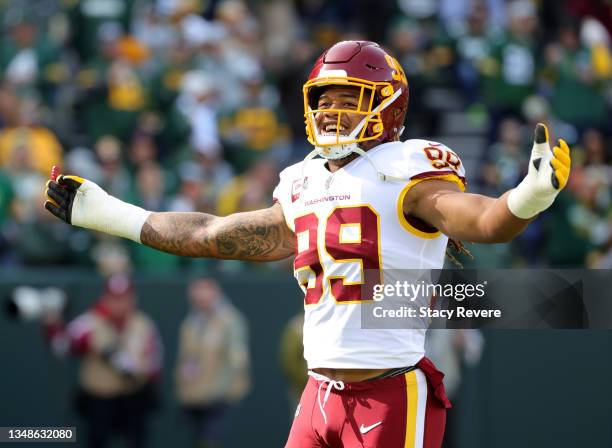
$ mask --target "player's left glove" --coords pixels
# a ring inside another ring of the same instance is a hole
[[[571,164],[570,150],[566,142],[560,139],[559,144],[551,150],[549,144],[549,137],[548,130],[544,124],[538,123],[535,130],[535,137],[529,164],[528,174],[518,186],[509,193],[508,200],[508,207],[515,216],[524,219],[529,219],[550,207],[557,195],[565,186],[569,176]]]

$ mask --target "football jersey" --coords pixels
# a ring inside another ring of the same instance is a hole
[[[295,233],[296,247],[294,274],[305,295],[304,354],[309,368],[360,368],[379,369],[414,365],[424,356],[425,329],[361,329],[361,302],[372,298],[362,296],[365,273],[403,269],[442,269],[448,238],[436,229],[404,215],[402,206],[405,195],[416,184],[427,179],[439,179],[455,182],[463,191],[465,187],[464,168],[458,156],[442,144],[425,140],[383,143],[366,153],[381,172],[406,181],[381,181],[374,167],[362,155],[332,174],[327,168],[325,159],[312,159],[292,165],[281,172],[280,181],[274,192],[274,200],[281,204],[287,224]]]

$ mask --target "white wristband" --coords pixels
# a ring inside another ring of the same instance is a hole
[[[85,180],[76,193],[73,203],[71,217],[71,223],[77,226],[98,231],[125,238],[141,243],[140,236],[143,225],[151,213],[141,208],[122,201],[110,195],[93,182]]]
[[[549,195],[538,196],[534,193],[534,189],[530,184],[529,179],[524,179],[519,185],[510,192],[507,202],[509,210],[516,216],[522,219],[530,219],[551,206],[556,196],[556,192],[552,191]]]

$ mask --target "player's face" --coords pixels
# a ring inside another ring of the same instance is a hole
[[[367,111],[370,99],[370,92],[365,90],[360,102],[359,103],[361,88],[352,86],[332,86],[325,89],[319,98],[317,108],[322,111],[315,115],[315,119],[317,127],[322,134],[336,135],[338,123],[338,113],[330,111],[326,113],[325,109],[339,109],[361,111]],[[364,114],[350,113],[342,113],[340,117],[340,135],[348,135],[361,121],[364,117]]]

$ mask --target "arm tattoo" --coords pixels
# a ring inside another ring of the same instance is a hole
[[[183,256],[260,261],[280,260],[294,254],[294,236],[285,222],[280,204],[267,209],[221,217],[200,213],[153,213],[144,225],[141,232],[141,240],[143,244],[170,253]]]

